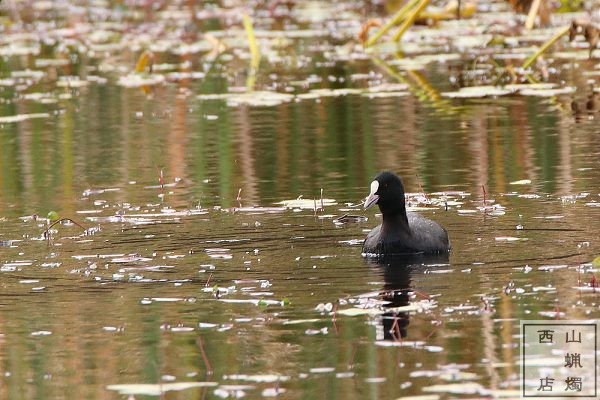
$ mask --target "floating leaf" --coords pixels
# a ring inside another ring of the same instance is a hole
[[[527,185],[531,184],[531,180],[527,179],[522,179],[524,180],[521,180],[510,182],[511,185]]]
[[[89,85],[89,83],[87,80],[83,80],[81,79],[77,76],[63,76],[65,77],[60,77],[56,84],[58,86],[56,87],[76,88],[80,88]]]
[[[466,383],[445,384],[435,385],[423,387],[424,392],[442,393],[459,394],[475,394],[484,392],[484,387],[480,384],[472,382],[464,382]]]
[[[119,384],[109,385],[105,388],[109,390],[117,391],[122,395],[135,395],[158,396],[169,391],[180,391],[192,388],[211,387],[217,386],[217,382],[177,382],[173,383],[145,384]]]
[[[331,367],[315,367],[310,369],[309,371],[312,373],[327,373],[334,372],[335,370],[335,368]]]
[[[514,91],[506,88],[494,86],[480,86],[466,87],[454,92],[444,92],[440,94],[444,97],[453,98],[480,98],[494,96],[502,96],[514,93]]]
[[[534,287],[531,289],[535,292],[551,292],[556,291],[556,288],[551,286],[537,286],[539,287]]]
[[[285,207],[252,207],[236,207],[229,209],[225,209],[222,211],[226,211],[239,212],[253,214],[276,213],[287,211]]]
[[[402,400],[439,400],[441,396],[437,395],[418,395],[416,396],[410,396],[402,397]]]
[[[242,93],[206,94],[197,96],[199,100],[225,100],[228,106],[235,107],[239,105],[246,105],[260,107],[270,107],[290,102],[294,99],[294,95],[290,94],[266,91],[252,91],[254,92]]]
[[[550,318],[555,319],[563,318],[567,315],[563,312],[551,311],[541,311],[540,310],[539,315]],[[528,364],[529,365],[530,365],[529,361]],[[548,364],[544,365],[547,366],[547,365]]]
[[[528,84],[522,83],[524,84],[510,84],[503,86],[504,88],[515,91],[528,90],[544,90],[553,89],[558,87],[558,85],[554,83],[526,83]]]
[[[283,325],[292,325],[308,323],[313,323],[321,321],[322,320],[314,318],[312,319],[307,319],[293,320],[289,320],[283,321]]]
[[[54,211],[50,211],[47,215],[47,218],[50,222],[54,222],[58,220],[59,218],[58,213]]]
[[[374,93],[364,93],[361,95],[370,98],[368,99],[381,98],[402,97],[408,96],[411,93],[407,92],[378,92]]]
[[[503,241],[510,242],[515,241],[524,240],[524,239],[516,237],[506,236],[498,236],[500,237],[495,237],[495,240],[498,241]]]
[[[344,89],[318,89],[312,90],[308,93],[296,95],[297,99],[312,99],[326,97],[333,97],[344,96],[354,94],[361,94],[365,91],[361,89],[346,88]]]
[[[600,291],[600,289],[596,287],[588,286],[575,286],[577,287],[572,287],[572,288],[581,292],[595,292],[593,293]]]
[[[259,375],[261,374],[254,375],[239,374],[235,375],[224,375],[222,379],[231,380],[238,380],[249,381],[259,383],[265,383],[282,382],[289,381],[290,377],[283,375],[269,374]]]
[[[353,308],[338,310],[337,313],[339,315],[351,316],[370,315],[380,315],[384,313],[384,311],[379,309],[371,308],[359,308],[353,307]]]
[[[47,336],[52,334],[52,332],[51,331],[47,331],[41,330],[43,331],[35,331],[30,334],[33,336]]]
[[[121,76],[117,82],[118,85],[129,88],[133,88],[140,87],[156,85],[161,84],[166,81],[163,75],[156,74],[144,76],[137,74],[128,74],[130,75]]]
[[[386,308],[386,311],[392,311],[397,313],[406,312],[413,312],[417,311],[419,312],[437,307],[437,303],[433,301],[426,300],[422,300],[417,302],[412,302],[407,305],[398,307]]]
[[[571,94],[575,92],[577,88],[570,86],[565,87],[553,89],[524,89],[519,91],[519,94],[526,96],[551,97],[566,94]]]
[[[286,388],[276,387],[273,388],[264,388],[261,394],[264,397],[275,397],[286,392]]]
[[[23,121],[31,119],[42,118],[48,118],[50,115],[46,113],[34,113],[30,114],[19,114],[17,115],[0,117],[0,123],[14,123]]]
[[[330,206],[337,205],[336,200],[332,199],[305,199],[297,198],[299,199],[281,201],[274,204],[280,204],[288,208],[313,209],[316,207],[320,208],[322,203],[323,206]]]

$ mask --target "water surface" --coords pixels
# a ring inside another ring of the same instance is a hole
[[[225,64],[231,71],[208,70],[202,79],[172,81],[147,89],[120,87],[117,72],[103,72],[96,59],[66,67],[42,67],[25,58],[12,57],[3,64],[3,75],[33,67],[47,74],[106,77],[79,87],[60,87],[49,77],[22,90],[13,86],[3,87],[2,115],[46,113],[45,117],[3,123],[0,129],[0,338],[1,398],[128,398],[108,385],[173,383],[212,382],[212,386],[165,392],[164,398],[266,397],[277,393],[284,398],[388,399],[434,393],[442,397],[517,396],[519,319],[597,319],[596,293],[582,288],[592,281],[591,261],[600,253],[596,232],[600,214],[598,153],[600,148],[594,110],[573,112],[591,93],[586,81],[564,69],[561,76],[578,91],[549,98],[518,96],[439,101],[419,95],[414,86],[402,86],[395,95],[371,96],[363,91],[379,84],[400,84],[381,64],[367,60],[322,62],[310,46],[324,39],[296,43],[312,57],[303,71],[264,63],[257,79],[257,89],[294,87],[294,99],[273,105],[240,104],[238,99],[214,99],[202,95],[232,92],[245,83],[245,64]],[[453,248],[449,259],[373,262],[361,257],[361,240],[380,220],[376,210],[363,211],[360,204],[375,174],[387,168],[403,176],[411,204],[448,229]],[[452,90],[450,75],[463,61],[448,65],[432,64],[418,72],[401,72],[409,81],[424,80],[441,92]],[[44,238],[49,210],[89,228],[85,235],[75,224],[58,224]],[[307,96],[313,89],[360,88],[363,92]],[[337,226],[333,220],[345,214],[366,216],[369,220]],[[23,93],[50,93],[54,101],[44,102],[24,97]],[[285,207],[279,202],[302,197],[307,202]],[[140,388],[134,388],[135,398],[144,398]],[[459,384],[450,389],[432,385]]]

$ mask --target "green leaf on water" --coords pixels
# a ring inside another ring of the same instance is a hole
[[[592,266],[595,268],[599,268],[600,266],[600,256],[597,256],[592,262]]]
[[[291,302],[290,302],[289,298],[283,298],[281,302],[281,305],[284,307],[289,306]]]
[[[58,213],[54,211],[50,211],[47,215],[47,217],[50,222],[54,222],[58,220],[59,218]]]

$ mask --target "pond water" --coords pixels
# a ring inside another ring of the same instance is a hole
[[[427,395],[427,399],[481,396],[519,397],[519,320],[524,319],[594,319],[600,315],[591,262],[600,252],[597,232],[600,219],[600,151],[593,88],[565,63],[555,79],[577,90],[552,97],[515,95],[474,99],[445,99],[432,92],[454,91],[450,77],[462,72],[466,59],[400,72],[381,60],[353,59],[325,61],[316,56],[338,38],[333,35],[300,42],[297,52],[308,51],[305,70],[261,64],[254,94],[247,96],[238,93],[246,78],[244,63],[231,71],[233,61],[203,72],[198,79],[172,79],[155,86],[125,87],[114,70],[103,72],[96,60],[47,66],[27,57],[7,57],[1,66],[5,78],[25,70],[25,87],[5,85],[0,116],[26,115],[20,121],[2,120],[0,131],[0,398],[155,398],[162,390],[164,398],[280,397],[284,398],[381,399]],[[411,206],[448,229],[453,248],[448,259],[366,261],[361,254],[361,239],[381,220],[375,208],[363,212],[361,203],[375,174],[390,169],[403,177]],[[50,226],[45,217],[51,211],[76,222]],[[72,82],[62,86],[49,76],[69,76]],[[337,221],[343,215],[365,216],[366,220]],[[36,80],[34,70],[43,71],[44,78]]]

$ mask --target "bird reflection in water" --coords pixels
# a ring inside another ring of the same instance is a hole
[[[385,312],[380,317],[376,324],[376,340],[391,340],[398,341],[408,336],[409,312],[396,311],[399,308],[409,305],[411,295],[419,289],[411,287],[411,276],[442,265],[447,265],[449,261],[449,254],[412,254],[408,255],[365,259],[367,265],[383,276],[385,283],[381,292],[381,300],[389,302],[383,306]]]

